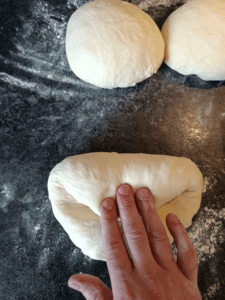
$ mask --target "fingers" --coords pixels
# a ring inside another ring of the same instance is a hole
[[[198,274],[198,267],[197,254],[191,241],[185,228],[181,222],[180,221],[176,224],[172,224],[170,220],[170,215],[172,214],[168,214],[166,218],[167,226],[170,232],[174,239],[174,241],[178,251],[177,258],[177,264],[179,268],[186,277],[191,281],[196,284],[197,284],[198,278],[197,280]]]
[[[130,185],[126,184],[124,186],[128,186],[129,192],[127,195],[119,194],[119,187],[117,188],[116,197],[123,226],[126,238],[131,254],[134,266],[136,266],[143,271],[157,268],[158,264],[165,269],[171,269],[173,267],[177,269],[177,265],[172,254],[170,243],[165,230],[154,206],[151,206],[151,202],[154,203],[153,197],[150,191],[148,189],[149,196],[141,201],[137,190],[135,194],[137,206],[135,205],[135,201],[132,189]],[[112,270],[114,269],[125,268],[130,272],[132,267],[118,223],[116,209],[116,203],[114,200],[113,203],[112,211],[107,211],[102,207],[101,213],[102,231],[104,244],[104,248],[107,259],[107,263]],[[143,216],[141,220],[139,215]]]
[[[108,286],[103,283],[100,279],[94,276],[86,274],[78,274],[71,276],[68,282],[69,287],[71,287],[71,288],[79,291],[84,295],[87,300],[97,299],[106,300],[113,300],[113,296],[111,291],[108,287]]]
[[[119,186],[116,192],[116,201],[112,199],[112,206],[111,210],[104,209],[105,199],[100,207],[101,217],[103,244],[107,260],[108,269],[111,277],[117,277],[120,270],[127,270],[129,275],[133,269],[118,222],[118,216],[116,202],[118,203],[119,210],[123,228],[132,258],[134,266],[143,272],[150,269],[155,270],[159,265],[164,269],[169,271],[176,270],[181,270],[186,277],[193,282],[197,284],[197,255],[194,248],[184,227],[181,222],[175,223],[169,218],[174,214],[169,214],[166,220],[168,228],[174,239],[175,244],[178,250],[177,263],[175,261],[171,249],[170,243],[164,227],[154,206],[152,207],[151,202],[154,203],[154,199],[151,193],[148,189],[148,196],[142,199],[139,195],[140,188],[137,190],[134,197],[133,191],[130,185],[126,184],[124,186],[128,186],[129,193],[127,195],[119,193]],[[140,218],[141,214],[142,220]]]
[[[101,227],[103,242],[103,246],[106,257],[108,269],[112,282],[116,282],[116,280],[119,274],[117,274],[125,270],[130,274],[132,270],[132,266],[122,234],[119,227],[116,200],[112,198],[108,198],[110,199],[105,199],[102,203],[100,207],[101,219]],[[109,203],[108,209],[103,206],[109,201],[107,200],[111,200],[111,204]]]
[[[148,188],[143,189],[148,192],[144,196],[142,192],[143,188],[136,190],[135,196],[137,207],[142,217],[142,218],[146,232],[147,232],[148,242],[150,244],[152,253],[154,258],[161,267],[167,270],[171,270],[173,268],[177,269],[177,265],[173,256],[170,243],[164,227],[154,205],[154,198],[152,194]],[[141,198],[142,195],[142,200]]]
[[[121,219],[122,220],[123,228],[132,258],[134,266],[137,266],[144,271],[146,267],[146,265],[150,265],[152,269],[157,267],[157,265],[152,254],[147,234],[143,223],[140,217],[135,203],[134,196],[132,188],[129,184],[124,184],[119,186],[117,190],[116,195],[118,205]],[[121,193],[121,187],[126,188],[128,193]],[[146,205],[145,203],[145,210],[149,211],[150,204]]]

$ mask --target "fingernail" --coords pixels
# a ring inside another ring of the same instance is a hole
[[[77,290],[80,290],[80,284],[74,281],[72,281],[70,282],[69,280],[68,285],[69,287]]]
[[[103,207],[109,210],[113,208],[114,202],[113,204],[114,200],[110,199],[106,199],[105,201],[104,199],[103,206]]]
[[[118,190],[119,193],[123,195],[128,195],[130,192],[130,186],[125,184],[125,185],[120,186]]]
[[[175,214],[171,214],[170,216],[170,220],[175,223],[178,224],[179,222],[179,220]]]
[[[149,193],[147,189],[142,189],[138,191],[138,197],[142,200],[147,200],[149,197]]]

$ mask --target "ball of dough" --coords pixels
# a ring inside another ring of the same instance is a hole
[[[171,68],[184,75],[196,74],[203,80],[225,80],[225,0],[191,0],[176,10],[168,17],[163,26],[161,31],[166,45],[164,62]]]
[[[78,9],[71,17],[68,23],[66,38],[66,51],[69,64],[73,72],[81,79],[98,87],[111,89],[119,87],[123,88],[133,86],[151,76],[157,71],[163,62],[165,45],[160,31],[153,19],[139,8],[137,6],[127,2],[118,0],[95,0],[87,3]]]
[[[101,231],[100,212],[100,206],[103,200],[108,197],[115,197],[115,193],[118,186],[124,183],[129,183],[132,187],[134,192],[141,187],[148,187],[151,191],[154,197],[155,206],[171,243],[173,242],[173,237],[171,236],[166,224],[166,216],[170,213],[176,214],[186,228],[192,224],[192,218],[196,214],[200,207],[203,184],[203,178],[201,172],[191,160],[186,158],[161,155],[141,154],[119,154],[115,152],[110,153],[104,152],[98,152],[94,153],[84,154],[68,157],[54,167],[49,176],[48,185],[49,198],[51,202],[54,215],[68,234],[73,243],[82,250],[83,253],[93,259],[102,260],[106,260],[104,251]],[[120,227],[122,233],[130,256],[129,250],[123,230],[121,219],[118,219]]]

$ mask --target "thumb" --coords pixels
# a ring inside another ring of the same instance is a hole
[[[70,277],[68,283],[69,287],[70,287],[81,292],[87,300],[113,300],[113,295],[111,291],[108,287],[108,286],[103,283],[100,279],[94,276],[86,274],[77,274]]]

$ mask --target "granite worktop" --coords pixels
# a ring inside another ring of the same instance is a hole
[[[107,90],[96,87],[81,80],[73,74],[68,65],[65,50],[65,36],[67,23],[72,13],[85,2],[81,1],[45,0],[4,0],[0,6],[0,300],[84,299],[80,292],[69,289],[67,285],[68,277],[79,272],[90,274],[98,277],[111,288],[106,262],[92,260],[83,254],[70,240],[68,236],[53,215],[48,195],[47,184],[49,173],[55,165],[66,157],[78,154],[95,152],[142,153],[187,157],[195,162],[203,174],[204,186],[200,211],[193,217],[193,224],[187,230],[198,255],[199,268],[198,283],[203,300],[223,300],[225,293],[224,283],[225,255],[225,133],[225,82],[206,82],[194,75],[184,76],[172,70],[163,63],[158,72],[148,79],[131,88]],[[160,29],[169,15],[186,1],[150,1],[146,2],[133,1],[154,19]],[[173,242],[172,248],[175,257],[177,253]]]

